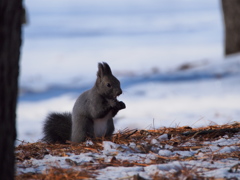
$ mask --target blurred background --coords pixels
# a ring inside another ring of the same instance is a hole
[[[23,29],[23,44],[21,53],[20,91],[18,103],[17,119],[18,139],[32,142],[42,138],[42,124],[48,113],[54,111],[71,111],[74,103],[79,94],[93,86],[96,76],[98,62],[107,62],[111,67],[114,75],[120,80],[124,94],[118,98],[126,103],[127,108],[119,112],[115,120],[116,130],[139,128],[151,129],[162,127],[190,126],[197,127],[213,124],[224,124],[239,121],[240,113],[240,66],[239,55],[232,56],[226,59],[224,55],[224,22],[222,13],[221,0],[197,0],[193,1],[187,0],[114,0],[90,0],[86,1],[80,0],[25,0],[25,6],[27,14],[27,24]]]

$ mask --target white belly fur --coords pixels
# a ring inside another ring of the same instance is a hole
[[[97,119],[94,120],[94,131],[95,137],[101,137],[105,136],[105,135],[107,131],[107,123],[110,118],[112,118],[112,112],[110,111],[105,117]]]

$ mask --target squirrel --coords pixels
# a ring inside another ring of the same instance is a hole
[[[120,81],[113,75],[110,67],[107,63],[103,62],[104,63],[98,63],[98,69],[96,82],[92,88],[82,93],[77,99],[72,110],[72,113],[68,112],[64,113],[50,113],[46,119],[43,126],[43,132],[44,136],[42,140],[49,143],[66,143],[66,141],[69,141],[77,143],[85,141],[87,137],[88,138],[107,137],[111,137],[115,129],[114,127],[113,118],[118,112],[118,111],[126,108],[124,102],[117,100],[117,97],[122,94],[122,90],[120,86]]]

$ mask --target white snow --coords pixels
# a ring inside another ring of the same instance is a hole
[[[96,178],[99,179],[116,179],[120,177],[130,178],[131,177],[140,173],[144,170],[142,167],[130,167],[132,168],[126,167],[108,167],[104,169],[99,171],[100,175]]]
[[[108,150],[116,149],[118,147],[115,143],[108,141],[104,141],[103,143],[103,147],[105,151],[110,151]]]
[[[158,144],[158,141],[156,139],[152,139],[151,142],[151,144]]]
[[[240,149],[240,147],[236,146],[231,146],[229,147],[225,147],[221,149],[220,149],[219,153],[230,153],[235,151],[239,151]]]
[[[229,140],[228,138],[224,137],[223,137],[220,139],[214,142],[211,142],[207,141],[203,143],[205,144],[210,144],[214,146],[229,146],[233,144],[239,144],[240,142],[239,136],[236,135],[234,136]]]
[[[164,134],[158,137],[159,142],[160,141],[164,141],[169,139],[167,134]]]
[[[169,150],[159,150],[158,154],[161,156],[172,156],[174,154]]]

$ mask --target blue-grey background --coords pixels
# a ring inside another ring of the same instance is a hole
[[[124,94],[118,98],[126,103],[127,109],[120,112],[115,121],[116,129],[131,128],[147,128],[184,125],[201,126],[208,125],[212,123],[221,124],[239,121],[240,112],[238,103],[240,99],[239,94],[240,85],[239,66],[239,56],[232,57],[225,61],[223,53],[224,32],[220,0],[180,0],[113,0],[54,0],[50,1],[44,0],[24,0],[27,11],[28,23],[24,28],[23,35],[24,39],[21,54],[20,90],[18,108],[18,138],[22,140],[35,141],[41,137],[41,130],[44,117],[51,111],[70,111],[78,95],[85,90],[92,87],[96,77],[97,63],[104,61],[109,63],[113,72],[121,81]],[[181,70],[184,64],[187,69]]]

